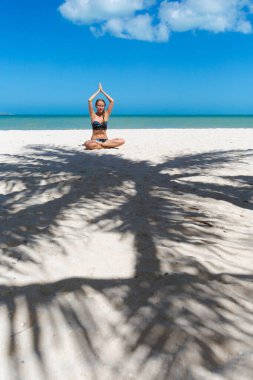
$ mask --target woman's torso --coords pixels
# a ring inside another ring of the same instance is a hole
[[[106,134],[108,122],[108,116],[106,112],[103,118],[103,116],[98,116],[96,113],[91,119],[92,129],[93,131],[91,139],[103,138],[107,139],[107,134]]]

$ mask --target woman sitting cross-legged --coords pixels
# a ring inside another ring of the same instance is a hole
[[[84,146],[89,150],[106,148],[113,148],[118,147],[124,144],[125,140],[121,138],[108,139],[107,134],[106,135],[108,120],[110,115],[114,104],[114,100],[102,89],[102,86],[100,82],[98,91],[91,96],[88,101],[89,107],[89,111],[91,119],[91,122],[93,130],[92,136],[90,140],[84,142]],[[108,110],[105,109],[106,105],[105,101],[102,99],[97,99],[95,104],[96,112],[94,112],[92,102],[94,99],[100,92],[105,95],[109,102]]]

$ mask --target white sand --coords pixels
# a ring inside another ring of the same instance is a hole
[[[110,131],[110,137],[125,137],[126,145],[118,149],[85,152],[81,144],[90,135],[88,131],[16,131],[0,132],[0,260],[0,379],[40,380],[45,379],[151,380],[156,379],[232,380],[253,379],[253,137],[253,130],[138,130]]]

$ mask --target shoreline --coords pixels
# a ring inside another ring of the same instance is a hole
[[[129,129],[140,130],[155,129],[159,130],[166,129],[236,129],[253,129],[253,116],[249,115],[242,116],[236,115],[232,116],[206,115],[185,115],[181,116],[177,115],[150,115],[146,116],[138,115],[112,115],[109,121],[109,130],[120,130]],[[90,130],[90,117],[86,115],[77,115],[73,116],[65,115],[60,116],[56,115],[50,116],[46,115],[38,116],[23,116],[11,117],[4,117],[0,118],[0,131],[13,130]]]

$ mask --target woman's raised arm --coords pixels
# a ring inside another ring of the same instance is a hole
[[[110,114],[113,108],[114,103],[114,99],[111,98],[103,89],[101,83],[99,85],[100,92],[101,91],[109,101],[109,105],[107,111],[110,116]]]
[[[99,93],[101,90],[99,85],[99,89],[92,95],[91,96],[88,100],[88,104],[90,116],[92,116],[92,115],[94,112],[92,102],[93,100]]]

